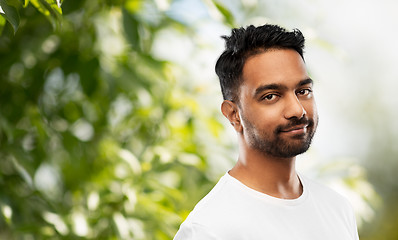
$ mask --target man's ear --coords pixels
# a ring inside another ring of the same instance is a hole
[[[241,123],[238,107],[234,102],[228,100],[224,100],[221,106],[221,110],[224,116],[229,120],[231,124],[235,129],[236,131],[240,133],[243,129]]]

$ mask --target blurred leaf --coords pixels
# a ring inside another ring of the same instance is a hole
[[[89,96],[94,93],[97,89],[97,86],[98,82],[96,78],[98,77],[98,71],[100,66],[97,58],[93,58],[93,59],[86,61],[82,64],[79,67],[79,68],[81,83],[84,92]]]
[[[0,6],[2,9],[4,13],[1,13],[1,17],[2,15],[12,26],[14,30],[14,34],[16,32],[19,26],[20,22],[20,18],[19,14],[17,10],[14,6],[9,5],[6,0],[0,0]],[[0,26],[4,26],[4,24],[1,24],[1,21],[0,24]]]
[[[139,47],[140,42],[139,29],[138,31],[139,25],[139,23],[133,14],[129,13],[126,9],[122,8],[123,20],[123,25],[126,36],[130,43],[133,49],[137,50],[138,52],[140,49],[140,45]]]
[[[144,3],[144,1],[128,0],[126,1],[125,2],[125,10],[126,8],[129,12],[134,13],[138,12],[142,7],[142,6]]]
[[[1,37],[2,33],[4,27],[6,23],[6,19],[1,15],[3,14],[0,14],[0,35]]]
[[[54,28],[59,28],[61,24],[62,20],[62,10],[57,4],[56,0],[29,0],[37,9],[38,10],[49,19],[52,24]]]
[[[235,26],[235,22],[233,14],[225,7],[220,3],[216,2],[218,1],[213,1],[214,4],[219,11],[223,16],[225,20],[225,21],[229,26],[233,27]]]

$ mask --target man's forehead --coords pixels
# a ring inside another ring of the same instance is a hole
[[[243,68],[242,76],[243,84],[252,84],[256,85],[269,84],[282,84],[290,85],[292,81],[297,82],[309,78],[304,62],[300,55],[296,51],[289,49],[281,49],[261,53],[247,59]]]

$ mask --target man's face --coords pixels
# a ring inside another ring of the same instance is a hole
[[[288,49],[272,49],[249,58],[246,62],[243,69],[243,82],[240,88],[239,103],[239,111],[241,118],[242,129],[245,141],[250,148],[257,150],[267,155],[280,158],[286,158],[293,157],[306,151],[309,147],[317,126],[318,118],[316,106],[312,90],[312,82],[307,73],[303,59],[296,51]]]

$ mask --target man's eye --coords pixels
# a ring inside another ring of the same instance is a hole
[[[267,94],[269,95],[265,95],[262,99],[264,100],[271,101],[277,98],[277,95],[273,94]]]
[[[306,96],[312,93],[312,90],[310,89],[303,89],[297,92],[300,96],[301,95]]]

